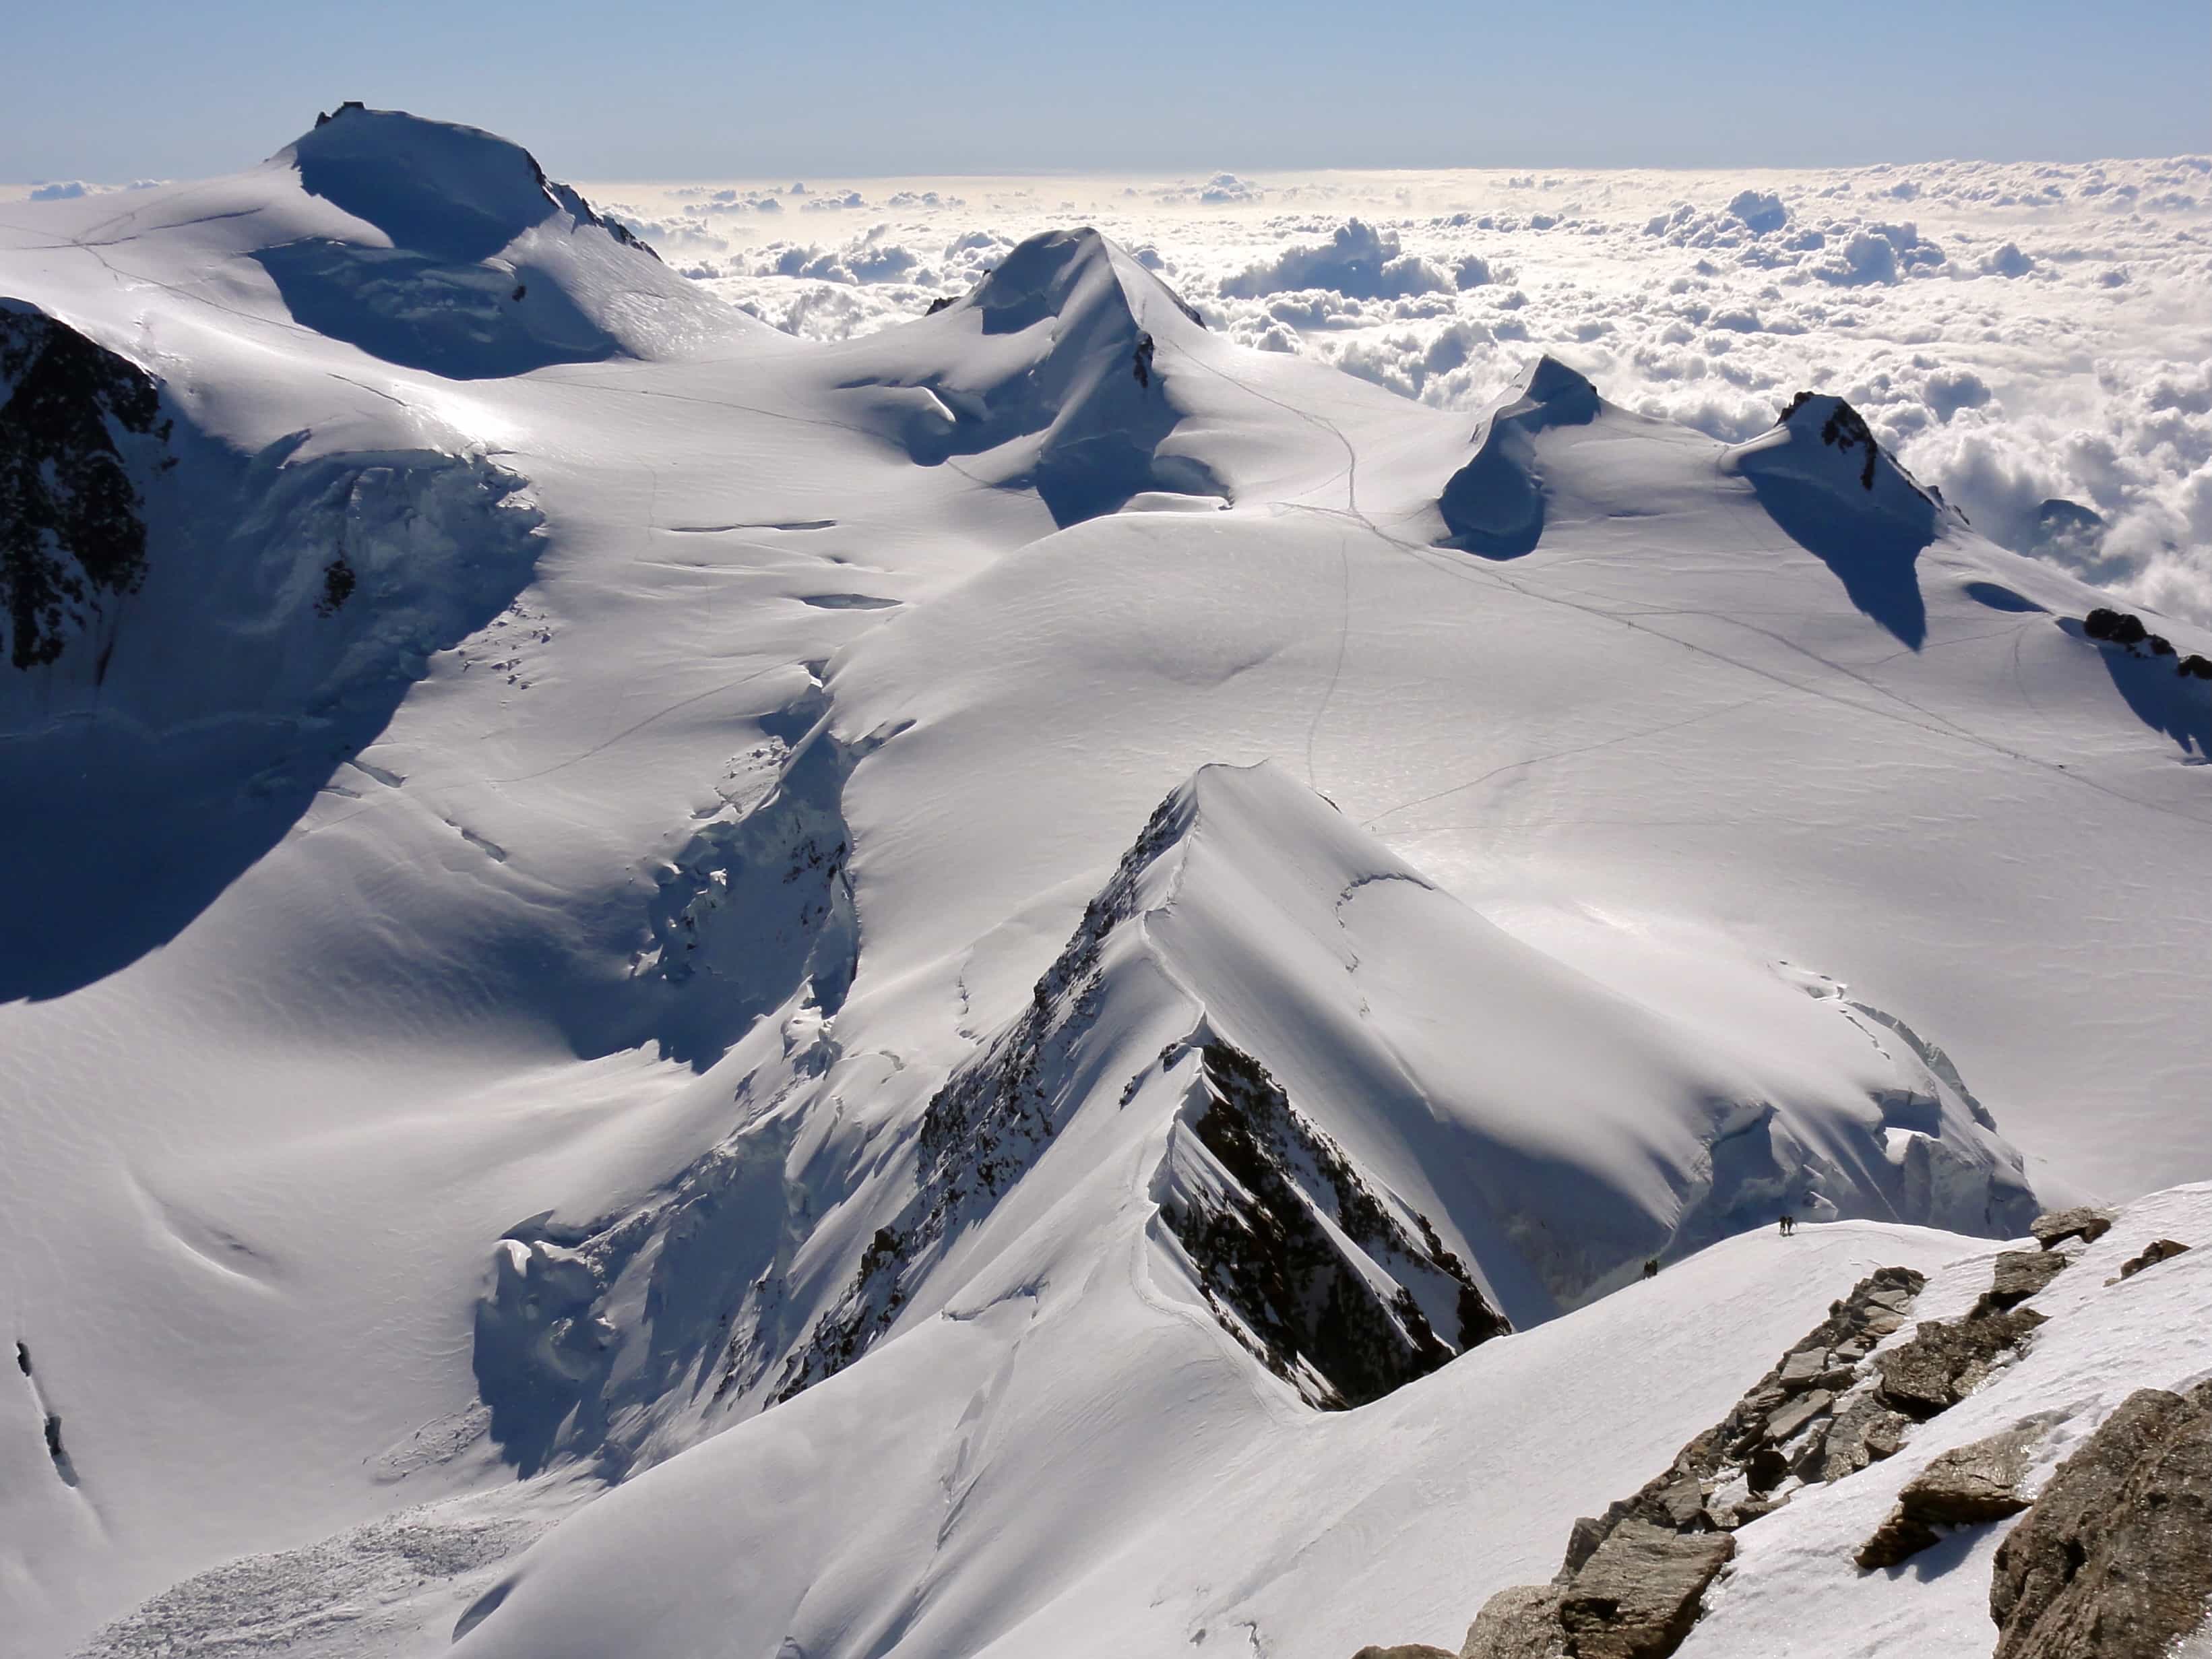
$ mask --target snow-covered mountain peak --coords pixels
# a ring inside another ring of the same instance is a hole
[[[1036,490],[1060,526],[1115,511],[1139,495],[1156,492],[1225,501],[1229,491],[1206,464],[1164,445],[1186,411],[1186,398],[1175,389],[1175,357],[1208,339],[1195,313],[1151,272],[1092,228],[1042,233],[1020,244],[968,294],[903,329],[857,344],[853,355],[874,370],[848,386],[891,386],[902,399],[923,390],[921,402],[896,404],[900,441],[915,459],[933,465],[953,457],[982,457],[977,477]]]
[[[1916,559],[1948,528],[1964,527],[1961,517],[1922,486],[1881,445],[1851,404],[1834,395],[1801,392],[1786,406],[1773,429],[1724,453],[1720,467],[1746,479],[1776,523],[1796,543],[1829,564],[1860,607],[1916,651],[1926,638],[1927,621],[1915,567]]]
[[[1475,434],[1474,454],[1446,483],[1437,504],[1447,528],[1447,544],[1492,558],[1516,558],[1534,550],[1543,532],[1548,493],[1536,440],[1554,428],[1588,426],[1606,408],[1592,381],[1548,353],[1538,359],[1484,418]]]
[[[1058,319],[1063,329],[1081,324],[1100,307],[1115,313],[1115,325],[1165,335],[1203,325],[1194,311],[1162,281],[1099,231],[1086,226],[1039,234],[1019,244],[965,296],[947,309],[972,311],[981,315],[985,333],[1016,332],[1048,317]]]
[[[604,228],[628,245],[649,252],[628,232],[611,226],[574,191],[552,183],[527,149],[475,127],[349,103],[319,118],[315,126],[270,159],[270,166],[295,170],[301,187],[383,231],[393,246],[460,263],[487,259],[555,214],[565,214],[575,227]]]
[[[1513,392],[1492,415],[1522,416],[1540,408],[1549,421],[1559,423],[1580,423],[1596,417],[1602,404],[1595,385],[1583,374],[1548,353],[1540,355],[1518,380]]]
[[[1938,503],[1880,443],[1862,416],[1848,401],[1837,395],[1802,392],[1784,408],[1773,429],[1730,450],[1723,465],[1753,479],[1791,478],[1816,487],[1863,512],[1870,510],[1903,523],[1933,525]]]

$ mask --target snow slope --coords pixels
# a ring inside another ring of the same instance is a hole
[[[1378,1429],[1654,1289],[1551,1316],[1779,1211],[1838,1216],[1836,1283],[1777,1285],[1741,1310],[1747,1376],[1909,1220],[2003,1237],[2040,1196],[2133,1193],[2202,1171],[2211,687],[2080,632],[2096,591],[1984,544],[1954,514],[1794,420],[1737,451],[1615,408],[1554,362],[1478,429],[1327,369],[1220,341],[1132,258],[1091,232],[1037,238],[953,306],[861,340],[810,347],[714,305],[500,139],[353,108],[237,178],[0,213],[0,291],[151,377],[177,465],[136,464],[147,573],[0,690],[9,867],[24,869],[1,931],[0,1201],[9,1325],[33,1362],[1,1434],[0,1595],[42,1652],[228,1559],[372,1534],[403,1506],[468,1504],[458,1583],[607,1481],[626,1481],[548,1546],[604,1565],[746,1492],[807,1476],[825,1506],[767,1525],[760,1570],[667,1611],[666,1646],[738,1605],[826,1651],[960,1652],[1046,1606],[1162,1623],[1038,1521],[1103,1481],[1094,1539],[1118,1552],[1241,1459],[1286,1480],[1279,1435],[1333,1437],[1386,1495],[1450,1423]],[[970,1479],[954,1450],[1013,1380],[1031,1425],[973,1468],[1050,1510],[991,1509],[941,1597],[888,1601],[933,1529],[896,1525]],[[1238,1571],[1158,1534],[1209,1585],[1159,1618],[1233,1631]],[[1285,1297],[1222,1243],[1279,1234],[1323,1265]],[[577,1615],[535,1568],[472,1644]],[[1315,1512],[1311,1546],[1358,1577],[1369,1522]],[[833,1507],[881,1468],[886,1518],[856,1537]],[[1719,1376],[1653,1443],[1677,1444],[1744,1380]],[[452,1597],[436,1587],[361,1650],[413,1638]],[[1528,1378],[1499,1382],[1483,1411],[1547,1413]],[[1485,1586],[1435,1581],[1424,1607],[1463,1619]],[[1255,1488],[1238,1516],[1318,1501]],[[2153,618],[2185,656],[2212,641]]]

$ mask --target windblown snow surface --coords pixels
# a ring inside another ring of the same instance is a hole
[[[1492,1589],[1548,1575],[1569,1522],[1637,1487],[1875,1266],[1972,1274],[2044,1205],[2212,1176],[2202,990],[2212,963],[2212,681],[2180,671],[2212,632],[2145,612],[2167,652],[2090,637],[2102,590],[1985,540],[1832,395],[1796,401],[1736,444],[1623,408],[1565,362],[1483,345],[1506,392],[1464,415],[1214,331],[1142,260],[1089,228],[1040,233],[933,313],[842,341],[799,340],[724,302],[491,135],[352,106],[238,177],[0,210],[0,465],[10,652],[0,701],[8,900],[0,936],[0,1245],[17,1368],[0,1421],[0,1624],[11,1652],[738,1656],[1315,1655],[1458,1634]],[[2209,1252],[2077,1311],[2004,1385],[2047,1368],[2087,1430],[2119,1384],[2202,1375]],[[1776,1653],[1775,1573],[1832,1610],[1833,1653],[1915,1612],[1914,1580],[1796,1569],[1765,1544],[1858,1523],[1811,1501],[1755,1523],[1701,1652]],[[1949,1652],[1988,1650],[1956,1572],[1927,1614]],[[2198,1188],[2138,1206],[2172,1237],[2212,1243]]]

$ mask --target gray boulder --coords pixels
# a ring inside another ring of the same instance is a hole
[[[1826,1413],[1832,1405],[1835,1396],[1826,1389],[1814,1389],[1811,1392],[1802,1395],[1772,1414],[1767,1421],[1766,1433],[1768,1440],[1778,1445],[1790,1440],[1815,1419]]]
[[[2101,1237],[2112,1225],[2113,1217],[2111,1212],[2086,1206],[2079,1206],[2038,1215],[2030,1224],[2029,1231],[2044,1250],[2049,1250],[2067,1239],[2078,1237],[2087,1243]]]
[[[2014,1347],[2045,1318],[2033,1310],[2023,1307],[1951,1322],[1923,1322],[1910,1341],[1874,1357],[1881,1378],[1876,1390],[1883,1404],[1912,1419],[1925,1420],[1955,1404],[1984,1380],[1997,1357]]]
[[[1856,1560],[1863,1571],[1895,1565],[1938,1540],[1937,1527],[1980,1524],[2020,1512],[2030,1506],[2018,1489],[2027,1471],[2029,1454],[2041,1431],[2039,1426],[2021,1425],[1940,1455],[1901,1489],[1898,1504],[1859,1552]]]
[[[1900,1447],[1910,1421],[1869,1393],[1853,1401],[1838,1415],[1823,1443],[1817,1478],[1826,1483],[1839,1480],[1894,1455]]]
[[[1562,1590],[1553,1585],[1523,1585],[1500,1590],[1486,1601],[1469,1630],[1459,1659],[1558,1659],[1565,1653],[1565,1633],[1559,1615]]]
[[[1680,1534],[1631,1518],[1617,1526],[1564,1590],[1559,1612],[1571,1651],[1580,1659],[1663,1659],[1675,1650],[1697,1620],[1703,1592],[1734,1554],[1735,1539],[1729,1532]]]
[[[2159,1239],[2152,1242],[2142,1252],[2123,1265],[2116,1279],[2107,1283],[2116,1283],[2130,1278],[2147,1268],[2188,1251],[2190,1245],[2169,1239]]]
[[[2212,1382],[2184,1396],[2154,1389],[2136,1391],[2056,1472],[2031,1510],[1998,1547],[1992,1579],[1990,1608],[2000,1632],[1994,1659],[2160,1659],[2178,1638],[2197,1628],[2212,1593]]]
[[[1352,1659],[1456,1659],[1449,1651],[1426,1644],[1407,1644],[1386,1646],[1370,1644],[1360,1649]]]
[[[2007,1251],[1997,1257],[1991,1287],[1980,1299],[1978,1312],[2001,1311],[2013,1307],[2046,1288],[2070,1263],[2069,1256],[2054,1250]]]

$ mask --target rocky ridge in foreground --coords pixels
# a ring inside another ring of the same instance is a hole
[[[1749,1390],[1723,1420],[1685,1446],[1668,1469],[1571,1532],[1563,1566],[1550,1584],[1512,1586],[1483,1605],[1455,1659],[1667,1659],[1715,1609],[1707,1594],[1727,1583],[1741,1528],[1899,1453],[1913,1436],[2028,1353],[2049,1316],[2029,1304],[2114,1225],[2111,1212],[2076,1209],[2039,1215],[2031,1229],[2037,1248],[2000,1253],[1986,1290],[1961,1317],[1907,1322],[1928,1279],[1914,1270],[1887,1267],[1867,1277]],[[1939,1453],[1899,1488],[1896,1502],[1854,1558],[1862,1574],[1890,1571],[1959,1534],[2020,1516],[1996,1551],[1988,1601],[1998,1659],[2160,1659],[2204,1622],[2212,1602],[2212,1379],[2180,1389],[2146,1388],[2131,1392],[2051,1469],[2037,1455],[2069,1443],[2063,1426],[2084,1404],[2059,1398],[1995,1433]],[[2101,1285],[2105,1296],[2191,1250],[2188,1243],[2158,1237]],[[1354,1659],[1455,1659],[1446,1650],[1419,1644],[1364,1649]]]

